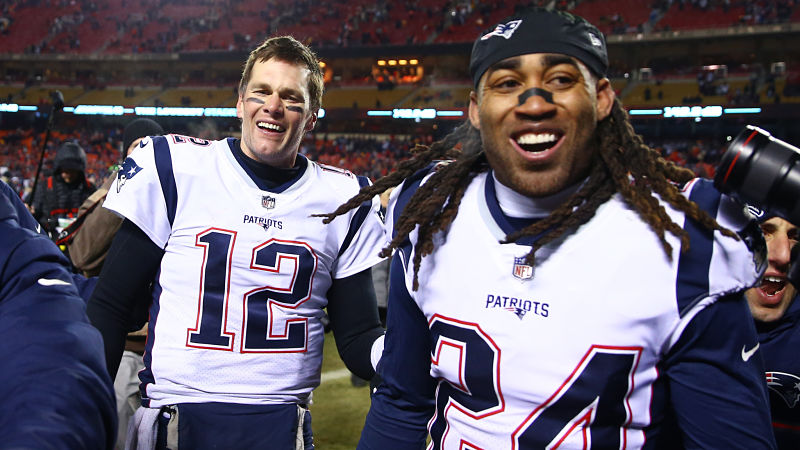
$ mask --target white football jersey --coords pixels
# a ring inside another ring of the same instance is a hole
[[[103,206],[131,220],[165,251],[155,283],[145,358],[146,369],[142,372],[144,402],[152,407],[185,402],[221,402],[254,404],[304,402],[319,383],[324,335],[321,320],[332,279],[345,278],[377,264],[384,240],[377,199],[326,224],[312,214],[328,213],[356,194],[366,180],[347,171],[307,161],[307,168],[294,180],[272,191],[260,189],[232,154],[233,138],[211,141],[172,134],[148,140],[128,157]]]
[[[666,236],[673,249],[671,261],[654,232],[618,195],[602,205],[588,222],[538,251],[534,268],[523,260],[532,247],[518,243],[501,243],[509,232],[517,229],[498,207],[491,175],[479,174],[467,188],[446,238],[434,236],[435,251],[421,260],[418,291],[412,290],[415,231],[410,234],[410,243],[397,251],[405,276],[404,289],[428,324],[430,352],[430,376],[437,381],[435,412],[429,424],[432,448],[451,449],[594,448],[642,448],[654,414],[663,415],[663,403],[654,392],[660,374],[657,366],[699,311],[714,304],[720,296],[752,286],[763,268],[742,242],[685,222],[683,214],[665,206],[672,219],[691,234],[691,250],[681,255],[679,241],[670,234]],[[403,352],[424,326],[398,322],[415,315],[402,308],[393,312],[390,302],[385,375],[393,386],[404,386]],[[737,206],[714,190],[707,206],[723,226],[739,231],[748,223],[742,214],[725,214]],[[717,356],[727,364],[741,364],[738,348],[756,343],[739,342],[735,351]],[[392,203],[399,209],[410,194],[396,190]],[[393,271],[392,282],[402,282],[401,273]],[[386,223],[391,225],[395,208],[390,208]]]

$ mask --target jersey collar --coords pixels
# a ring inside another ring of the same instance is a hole
[[[259,189],[270,192],[277,193],[281,193],[287,190],[303,177],[307,170],[308,166],[308,159],[300,154],[297,155],[294,167],[288,169],[276,168],[270,166],[253,160],[244,155],[239,146],[239,139],[229,138],[227,141],[233,155],[240,167]]]

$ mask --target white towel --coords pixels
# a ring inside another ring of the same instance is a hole
[[[128,430],[125,448],[127,450],[151,450],[155,449],[158,427],[158,416],[161,409],[140,407],[134,414],[128,425]]]

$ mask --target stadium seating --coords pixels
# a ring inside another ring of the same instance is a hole
[[[414,87],[406,86],[399,86],[391,90],[378,90],[375,85],[368,87],[345,87],[337,89],[330,89],[326,91],[323,97],[323,105],[327,108],[352,108],[373,109],[390,108],[398,105],[401,100],[411,95]]]
[[[420,88],[414,94],[407,97],[399,106],[406,108],[429,108],[446,109],[465,108],[469,102],[469,93],[472,86],[463,84],[461,85],[443,85]]]
[[[670,9],[658,23],[658,27],[661,29],[682,30],[704,28],[719,28],[728,27],[740,24],[740,19],[746,14],[743,6],[735,7],[731,8],[726,12],[720,8],[715,8],[705,11],[687,4],[686,6],[682,7],[675,5]]]
[[[0,53],[56,53],[97,54],[191,52],[214,50],[247,50],[270,34],[291,34],[321,47],[470,42],[482,30],[514,11],[518,4],[501,2],[456,2],[445,0],[430,0],[423,3],[406,1],[377,4],[368,0],[332,1],[322,5],[308,1],[276,0],[267,5],[258,0],[242,0],[222,4],[208,0],[193,2],[185,0],[127,0],[48,2],[48,7],[40,6],[41,0],[14,1],[5,14],[10,24],[0,47]],[[726,9],[711,0],[707,9],[701,9],[689,1],[673,2],[663,15],[648,2],[637,0],[575,0],[569,3],[561,1],[559,5],[574,5],[570,11],[589,19],[608,34],[641,32],[647,24],[657,30],[688,30],[792,21],[800,23],[800,12],[790,0],[776,0],[761,2],[735,1]],[[550,3],[539,0],[532,4]]]
[[[101,90],[91,90],[78,97],[74,100],[77,104],[94,105],[112,105],[135,106],[153,106],[152,101],[146,102],[152,98],[162,90],[156,87],[138,88],[133,89],[133,96],[130,90],[120,86],[112,86]]]
[[[231,88],[225,89],[209,89],[206,87],[194,87],[192,88],[181,88],[167,89],[157,94],[152,100],[154,103],[156,99],[161,103],[167,106],[215,107],[232,107],[236,106],[237,96]]]

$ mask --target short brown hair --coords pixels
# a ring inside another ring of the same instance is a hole
[[[321,107],[322,97],[324,87],[323,82],[323,74],[317,57],[311,49],[291,36],[280,36],[267,39],[250,53],[243,70],[238,90],[240,95],[244,93],[250,80],[254,64],[259,61],[267,61],[273,58],[283,61],[304,66],[310,71],[308,85],[311,111],[316,111]]]

